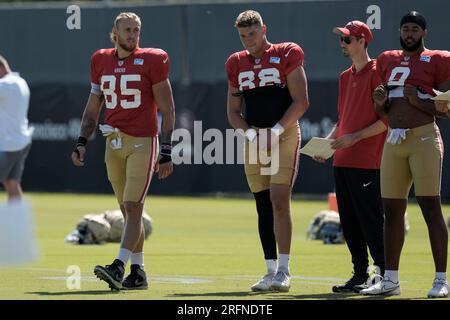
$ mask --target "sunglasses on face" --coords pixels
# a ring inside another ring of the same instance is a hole
[[[340,39],[341,42],[345,42],[348,46],[349,43],[350,45],[352,41],[352,37],[350,36],[341,36]],[[356,37],[356,41],[357,40],[361,39],[361,37]]]

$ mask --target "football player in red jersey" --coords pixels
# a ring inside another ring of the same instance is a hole
[[[381,190],[385,212],[385,242],[386,268],[383,281],[359,293],[371,295],[400,295],[400,288],[398,274],[400,256],[404,240],[404,218],[410,186],[414,183],[415,195],[427,225],[436,272],[432,288],[428,293],[428,298],[449,296],[446,276],[448,232],[442,215],[440,197],[443,150],[443,143],[435,120],[436,116],[448,118],[448,113],[438,112],[431,98],[434,94],[433,89],[444,91],[450,90],[450,51],[431,50],[424,48],[424,38],[428,32],[425,18],[415,10],[402,17],[400,24],[400,42],[403,50],[384,51],[377,59],[377,70],[384,84],[374,90],[374,99],[377,112],[388,117],[389,132],[384,146],[381,167]]]
[[[295,42],[272,44],[267,39],[265,26],[259,13],[251,9],[240,14],[234,22],[245,50],[231,54],[225,65],[229,84],[227,109],[228,119],[233,129],[241,129],[245,134],[245,170],[247,181],[256,201],[259,233],[267,268],[267,274],[251,287],[252,291],[288,291],[290,287],[289,259],[292,233],[292,220],[290,210],[291,191],[298,171],[300,139],[299,120],[308,108],[307,83],[305,72],[303,68],[303,51]],[[264,164],[260,161],[251,161],[251,150],[256,150],[257,146],[262,150],[270,151],[271,163],[275,162],[275,151],[279,156],[278,170],[269,174],[264,173]],[[279,259],[277,264],[277,243],[278,247]],[[245,110],[242,108],[245,101]]]
[[[143,254],[144,232],[142,221],[143,205],[153,173],[157,172],[160,179],[168,177],[173,171],[171,156],[171,143],[175,113],[171,87],[168,76],[169,68],[169,56],[161,49],[139,48],[139,39],[141,28],[140,18],[135,13],[125,12],[118,15],[115,20],[111,35],[115,47],[110,49],[101,49],[95,52],[91,59],[91,92],[83,114],[79,138],[75,149],[72,154],[73,163],[77,166],[84,166],[86,157],[86,143],[96,128],[101,107],[105,104],[105,115],[104,124],[99,126],[106,139],[105,159],[108,176],[125,219],[125,226],[118,256],[111,265],[95,267],[94,272],[100,279],[106,281],[112,289],[146,289],[148,285],[143,267]],[[161,111],[162,119],[160,157],[158,163],[158,129],[157,110]],[[125,266],[131,259],[131,272],[127,278],[123,280]]]

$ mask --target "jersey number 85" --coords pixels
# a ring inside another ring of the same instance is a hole
[[[120,75],[120,93],[122,96],[125,95],[134,96],[134,100],[130,101],[124,99],[120,101],[120,106],[125,109],[130,109],[139,107],[141,103],[141,91],[138,89],[133,89],[127,88],[127,83],[133,81],[141,81],[141,75],[137,74],[130,74],[126,75]],[[103,75],[101,78],[101,90],[105,97],[105,102],[106,108],[110,109],[114,109],[117,105],[116,82],[116,76],[112,75]],[[106,88],[105,89],[105,84],[108,84]]]

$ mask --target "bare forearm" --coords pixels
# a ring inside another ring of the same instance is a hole
[[[80,132],[80,136],[87,138],[89,138],[94,132],[98,122],[98,119],[101,107],[103,103],[103,96],[98,96],[91,94],[89,98],[85,109],[82,118]]]
[[[386,125],[380,120],[378,120],[378,121],[367,127],[355,133],[354,134],[357,141],[358,141],[372,137],[382,133],[387,129]]]
[[[443,113],[437,111],[433,100],[419,100],[412,103],[411,104],[411,105],[420,110],[430,115],[445,118],[447,118],[447,114]]]
[[[297,121],[303,116],[307,109],[308,109],[309,105],[307,101],[303,102],[293,102],[289,108],[288,108],[283,116],[280,120],[279,122],[285,129],[290,128],[297,124]]]
[[[167,143],[171,144],[172,140],[172,135],[174,130],[175,114],[173,108],[166,108],[168,109],[163,112],[161,112],[162,116],[161,127],[161,137],[160,139],[161,143]]]
[[[233,112],[229,112],[228,115],[228,120],[231,126],[235,129],[241,129],[245,131],[249,129],[249,126],[240,113]]]
[[[381,117],[383,117],[387,116],[388,109],[387,102],[383,105],[379,105],[375,103],[374,104],[374,109],[377,114]]]

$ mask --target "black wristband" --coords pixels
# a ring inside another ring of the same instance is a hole
[[[160,155],[161,157],[159,162],[160,164],[170,162],[172,161],[172,153],[171,155],[172,149],[172,145],[169,143],[162,143],[161,146]]]
[[[78,137],[80,138],[78,138],[76,146],[86,146],[86,145],[88,141],[88,139],[84,137],[80,136]]]

